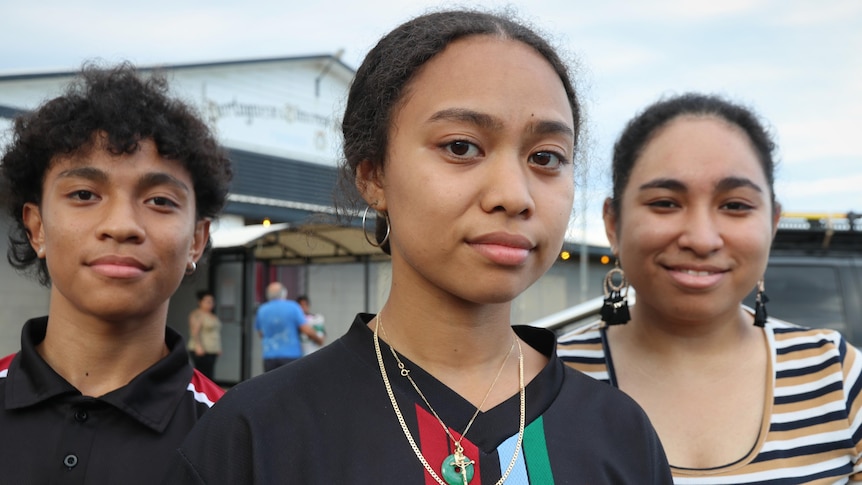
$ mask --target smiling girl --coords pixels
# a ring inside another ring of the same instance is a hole
[[[643,407],[655,425],[671,463],[676,484],[727,484],[846,483],[849,478],[861,479],[859,394],[861,363],[858,352],[834,330],[811,330],[766,318],[762,280],[780,211],[773,192],[774,143],[754,112],[717,96],[688,94],[654,103],[629,122],[615,146],[613,164],[613,196],[604,203],[604,218],[608,239],[628,282],[637,291],[630,322],[598,322],[561,337],[558,352],[568,364],[627,392]],[[760,289],[755,313],[742,306],[742,300],[756,287]]]

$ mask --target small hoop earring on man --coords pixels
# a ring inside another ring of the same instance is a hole
[[[195,261],[192,261],[188,263],[185,271],[185,275],[188,276],[193,275],[196,270],[197,265]]]

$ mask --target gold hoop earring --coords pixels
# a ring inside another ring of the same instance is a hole
[[[386,232],[383,238],[380,242],[374,242],[369,238],[368,233],[366,229],[366,223],[368,211],[372,207],[368,206],[364,211],[362,217],[362,226],[363,234],[367,242],[372,246],[376,248],[380,248],[387,243],[390,233],[390,225],[389,221],[388,214],[382,213],[386,224]],[[375,240],[376,238],[376,230],[375,233]]]

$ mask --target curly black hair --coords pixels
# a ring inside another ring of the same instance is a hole
[[[171,96],[164,73],[156,72],[145,78],[132,64],[125,62],[112,67],[104,67],[88,62],[61,96],[47,101],[34,111],[18,116],[14,122],[11,142],[3,155],[0,167],[0,184],[9,202],[9,213],[14,221],[9,237],[8,262],[21,272],[32,271],[43,285],[50,286],[50,278],[45,261],[39,258],[29,243],[28,232],[23,220],[23,208],[26,203],[41,205],[43,180],[55,157],[84,154],[93,149],[95,136],[103,133],[106,149],[114,155],[133,154],[143,140],[152,140],[162,157],[180,162],[188,170],[193,182],[198,220],[217,216],[225,204],[232,175],[231,161],[207,125],[193,108],[179,99]]]

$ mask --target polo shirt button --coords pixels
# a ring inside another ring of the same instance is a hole
[[[65,457],[63,461],[64,465],[68,467],[68,468],[72,468],[76,466],[78,462],[78,460],[77,456],[73,454],[70,454]]]
[[[80,409],[75,412],[74,417],[76,421],[81,422],[85,422],[88,418],[88,414],[86,410]]]

